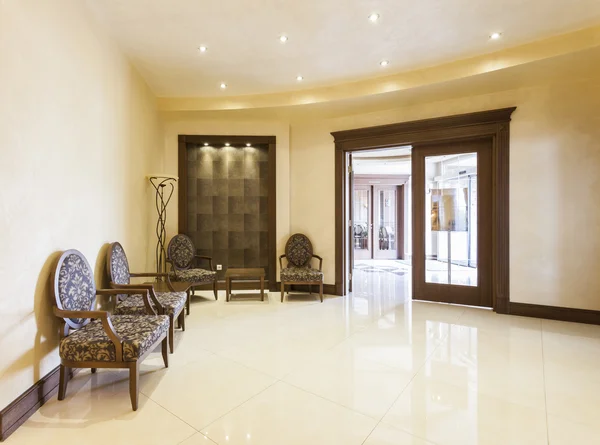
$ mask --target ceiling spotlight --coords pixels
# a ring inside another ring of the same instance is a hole
[[[389,61],[387,60],[382,60],[380,63],[381,66],[384,67],[388,65],[389,65]]]
[[[227,84],[225,83],[221,83],[220,86],[221,89],[225,89],[227,88]]]
[[[368,17],[371,22],[376,22],[380,17],[380,15],[376,13],[373,13]]]
[[[225,146],[229,147],[231,145],[229,144],[231,143],[227,142],[226,141]]]
[[[496,40],[500,38],[501,37],[501,33],[497,32],[495,32],[491,34],[490,37],[491,40]]]
[[[199,51],[203,53],[207,51],[208,48],[205,46],[200,46],[199,49]]]
[[[283,43],[287,42],[288,41],[288,37],[285,35],[281,35],[279,38],[279,40]]]
[[[251,143],[246,143],[247,148],[248,147],[251,147]]]
[[[298,75],[296,79],[297,81],[301,81],[303,80],[303,76],[299,75],[299,77]]]
[[[203,142],[205,143],[202,145],[207,146],[210,144],[208,142]]]

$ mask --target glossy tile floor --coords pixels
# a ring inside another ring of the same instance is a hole
[[[329,298],[321,305],[316,296],[294,294],[281,305],[277,292],[263,303],[253,295],[238,296],[230,303],[196,297],[185,333],[177,333],[176,349],[169,369],[164,369],[158,352],[142,364],[140,410],[131,412],[127,388],[127,372],[101,371],[94,375],[82,370],[69,385],[66,401],[58,402],[54,397],[7,440],[8,445],[81,443],[93,444],[196,445],[205,444],[310,445],[413,445],[528,444],[576,445],[600,443],[599,407],[600,391],[600,327],[497,315],[487,310],[408,301],[410,274],[356,272],[356,293],[345,298]]]

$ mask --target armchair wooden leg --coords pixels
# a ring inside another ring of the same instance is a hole
[[[283,302],[284,297],[285,287],[284,282],[281,282],[281,302]]]
[[[65,398],[68,381],[69,368],[68,368],[61,364],[59,370],[59,383],[58,400],[62,400]]]
[[[165,367],[168,368],[168,355],[169,357],[168,350],[169,335],[167,332],[167,336],[163,339],[161,347],[163,360]]]
[[[320,283],[319,287],[320,297],[320,301],[323,302],[323,283]]]
[[[91,368],[91,373],[94,374],[96,373],[97,369],[98,368]]]
[[[130,373],[129,379],[129,383],[130,397],[133,411],[137,411],[138,407],[139,393],[139,385],[138,387],[139,379],[139,365],[138,360],[130,363],[129,369]]]
[[[310,284],[308,285],[309,289],[309,294],[312,295],[312,284]]]
[[[213,290],[215,298],[215,300],[218,300],[218,286],[216,278],[213,284]]]
[[[179,325],[183,332],[184,330],[185,332],[185,315],[184,310],[182,310],[179,315],[178,318]]]
[[[191,314],[190,313],[190,302],[191,298],[190,291],[188,288],[187,295],[186,307],[187,315]]]
[[[169,339],[170,353],[172,354],[174,351],[174,319],[173,315],[168,316],[170,320],[169,333]]]

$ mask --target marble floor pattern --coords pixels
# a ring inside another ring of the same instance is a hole
[[[185,333],[176,332],[176,349],[166,370],[159,353],[154,353],[141,366],[140,410],[131,412],[126,371],[99,370],[94,376],[84,369],[69,384],[66,400],[58,402],[55,396],[8,439],[7,445],[80,443],[94,444],[195,445],[207,444],[306,445],[545,445],[599,444],[598,403],[600,396],[600,327],[499,315],[480,309],[410,301],[410,273],[400,275],[386,272],[368,273],[356,270],[355,294],[345,297],[329,297],[321,304],[315,295],[293,294],[282,304],[275,292],[264,303],[252,295],[237,296],[231,303],[211,300],[210,295],[194,298]]]

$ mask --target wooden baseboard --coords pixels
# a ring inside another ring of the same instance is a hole
[[[509,311],[510,315],[515,315],[547,319],[571,322],[600,325],[600,311],[561,307],[539,305],[514,302],[510,302]]]
[[[5,408],[0,411],[0,442],[5,440],[57,392],[59,383],[59,367],[56,367],[50,372],[33,385]],[[70,377],[71,379],[78,370],[71,370]]]
[[[241,290],[256,290],[260,289],[260,282],[256,280],[248,280],[244,281],[234,281],[233,288],[234,291]],[[323,284],[323,290],[324,294],[331,295],[337,295],[335,285],[329,284]],[[266,281],[265,284],[265,289],[267,289],[271,292],[276,292],[280,291],[281,282],[277,282],[274,287],[270,287]],[[304,285],[292,285],[292,290],[300,292],[308,292],[308,286]],[[212,291],[212,285],[202,285],[193,287],[197,290],[208,291]],[[225,281],[218,281],[218,290],[225,290]],[[313,292],[318,291],[318,286],[313,284]]]
[[[335,285],[329,284],[323,284],[323,293],[326,295],[336,295],[336,289]],[[309,288],[308,285],[293,284],[289,286],[291,286],[291,290],[297,292],[309,292]],[[313,293],[316,292],[318,293],[318,285],[313,285],[312,288]],[[279,281],[277,284],[277,291],[280,291],[281,287],[281,283]]]

